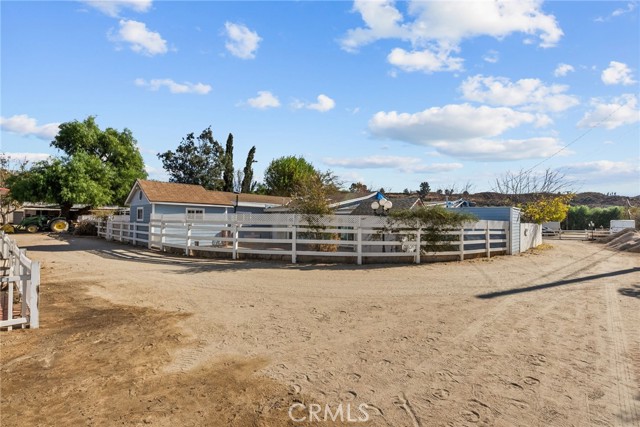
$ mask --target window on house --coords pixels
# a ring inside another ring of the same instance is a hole
[[[188,220],[192,220],[203,219],[204,217],[204,209],[202,208],[187,208],[186,210],[187,218]]]
[[[138,192],[139,200],[142,200],[142,191],[140,191]]]
[[[144,208],[142,207],[138,207],[136,213],[136,220],[139,221],[143,221],[144,219]]]

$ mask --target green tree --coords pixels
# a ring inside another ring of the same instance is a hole
[[[421,248],[422,253],[452,250],[451,243],[458,240],[458,235],[450,235],[446,232],[453,229],[460,229],[465,222],[470,222],[477,221],[476,216],[463,212],[459,212],[448,210],[441,206],[427,206],[414,209],[394,210],[390,210],[387,219],[387,229],[398,229],[402,228],[412,230],[422,229],[421,240],[425,245]]]
[[[137,143],[130,130],[125,128],[122,132],[112,128],[107,128],[103,131],[97,125],[93,116],[89,116],[82,122],[76,120],[63,123],[59,126],[59,132],[51,143],[52,146],[64,152],[69,158],[62,163],[72,162],[74,156],[83,153],[100,161],[104,168],[114,172],[112,180],[106,184],[112,196],[106,203],[123,205],[134,182],[138,179],[147,177],[142,156],[138,148]],[[86,163],[86,158],[81,161]],[[81,203],[77,199],[75,203]]]
[[[7,182],[10,178],[18,173],[23,172],[26,168],[28,161],[18,161],[14,160],[9,156],[3,153],[0,153],[0,186],[2,189],[0,192],[0,215],[2,224],[6,224],[9,215],[21,207],[21,203],[14,198],[11,192],[6,189],[8,184]]]
[[[318,175],[318,172],[311,163],[307,162],[303,157],[289,156],[285,156],[272,160],[265,171],[264,182],[264,191],[268,194],[279,196],[290,196],[294,194],[300,185],[308,180],[315,175]]]
[[[431,190],[428,182],[424,181],[425,182],[421,182],[418,190],[417,193],[421,200],[425,200]]]
[[[254,145],[249,151],[243,171],[243,177],[241,183],[241,193],[249,193],[254,191],[256,184],[253,180],[253,163],[257,162],[254,158],[255,156],[256,148]]]
[[[210,190],[220,190],[225,186],[221,176],[223,169],[224,149],[214,138],[210,127],[201,132],[197,138],[194,133],[189,133],[180,143],[175,151],[169,150],[163,153],[158,154],[158,158],[162,161],[164,169],[170,174],[169,182],[200,185]]]
[[[223,191],[232,192],[234,191],[234,175],[233,152],[233,135],[229,133],[227,140],[223,158]]]
[[[356,193],[369,193],[371,192],[368,187],[364,184],[360,182],[355,182],[357,183],[352,183],[349,188],[349,192]]]
[[[253,174],[252,165],[256,151],[255,146],[250,149],[242,180],[238,180],[238,176],[235,172],[234,165],[233,145],[234,141],[232,133],[228,135],[225,148],[214,137],[210,126],[196,137],[194,133],[189,133],[180,143],[175,151],[169,150],[163,153],[158,154],[158,158],[162,161],[164,169],[169,173],[169,181],[179,183],[201,185],[209,190],[218,190],[231,192],[237,189],[242,189],[242,192],[250,192],[252,185]],[[249,183],[245,186],[238,182],[234,183],[234,180],[243,182],[247,179]]]
[[[14,175],[7,180],[13,198],[20,202],[35,201],[50,202],[59,204],[61,208],[61,215],[66,217],[74,203],[87,204],[97,206],[111,203],[114,197],[111,184],[116,177],[118,171],[110,165],[106,165],[97,157],[79,150],[75,155],[38,162],[29,169]]]

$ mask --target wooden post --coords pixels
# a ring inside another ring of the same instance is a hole
[[[361,222],[358,226],[356,235],[357,241],[356,250],[357,248],[357,264],[360,265],[362,264],[362,227]]]
[[[464,227],[460,229],[460,240],[459,247],[460,257],[460,261],[463,261],[464,259]]]
[[[189,256],[189,247],[191,244],[191,233],[192,235],[191,223],[186,223],[186,228],[187,226],[186,233],[186,240],[185,255]]]
[[[24,298],[28,300],[28,304],[30,313],[29,318],[29,325],[31,329],[39,328],[39,296],[40,274],[40,263],[37,261],[33,261],[31,265],[30,280],[27,288],[27,292]]]
[[[119,241],[122,242],[123,238],[123,223],[118,223],[119,227]]]
[[[8,288],[7,287],[8,292],[7,305],[7,317],[8,318],[4,319],[9,321],[13,319],[13,300],[14,282],[10,281],[7,282]],[[7,330],[9,331],[13,329],[12,326],[8,326]]]
[[[164,251],[164,245],[166,241],[165,232],[166,234],[166,223],[161,218],[161,223],[160,232],[161,236],[160,237],[161,251]]]
[[[134,224],[129,223],[129,232],[131,240],[132,245],[135,246],[136,244],[137,231],[138,225],[137,223],[132,223]],[[131,231],[131,227],[133,224],[133,232]]]
[[[422,229],[418,228],[416,236],[416,247],[415,262],[416,264],[420,264],[421,260],[421,237]]]
[[[490,258],[491,251],[490,242],[490,234],[489,223],[490,222],[486,221],[485,238],[486,258]]]
[[[293,224],[293,227],[291,235],[292,243],[291,241],[292,259],[292,263],[295,264],[297,263],[297,226]]]
[[[233,228],[232,233],[233,231],[233,240],[232,259],[236,261],[238,254],[237,255],[238,248],[238,241],[239,233],[238,229],[237,214],[236,217],[234,221]]]
[[[19,290],[22,296],[21,301],[21,307],[20,314],[21,312],[21,317],[26,318],[27,308],[27,303],[28,281],[27,277],[29,277],[31,272],[29,268],[29,272],[27,266],[19,262],[19,270],[20,280],[18,283]],[[26,249],[21,249],[20,254],[26,258]],[[20,328],[25,328],[24,323]]]

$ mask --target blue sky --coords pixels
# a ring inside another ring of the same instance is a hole
[[[355,181],[390,190],[417,189],[421,181],[429,181],[433,189],[471,184],[473,191],[490,191],[496,177],[507,171],[559,169],[575,182],[575,190],[640,195],[639,75],[640,49],[640,9],[637,2],[556,2],[524,1],[511,2],[359,1],[307,2],[131,1],[59,2],[1,1],[1,150],[17,158],[40,159],[57,152],[48,147],[59,123],[96,115],[99,126],[133,130],[152,179],[167,180],[156,153],[176,148],[184,135],[211,127],[222,144],[230,131],[234,134],[236,167],[240,168],[251,145],[257,146],[255,170],[258,180],[272,158],[300,154],[321,170],[331,169],[348,184]]]

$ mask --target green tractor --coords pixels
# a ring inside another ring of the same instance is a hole
[[[69,229],[69,223],[64,217],[55,217],[51,218],[43,215],[25,217],[20,224],[14,225],[7,225],[3,227],[3,231],[11,233],[17,230],[22,231],[26,231],[30,233],[35,233],[39,231],[45,231],[49,230],[58,233],[66,231]],[[8,227],[12,229],[5,229]]]

